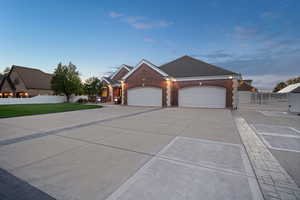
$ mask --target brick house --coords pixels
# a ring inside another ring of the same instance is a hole
[[[51,89],[51,83],[52,75],[41,71],[42,70],[32,68],[17,66],[13,65],[9,73],[5,75],[0,83],[0,98],[15,97],[31,97],[39,95],[52,95],[53,91]]]
[[[237,73],[212,65],[188,56],[184,56],[165,64],[159,67],[146,60],[142,60],[139,64],[124,76],[121,83],[122,91],[122,104],[136,106],[159,106],[166,107],[170,106],[191,107],[218,108],[232,108],[236,107],[236,103],[238,83],[241,79],[241,75]]]
[[[118,70],[114,72],[111,76],[107,77],[102,77],[101,80],[102,89],[100,94],[102,101],[106,102],[110,102],[113,101],[114,98],[121,98],[122,94],[121,81],[124,76],[130,71],[131,71],[133,67],[124,64],[120,66]]]

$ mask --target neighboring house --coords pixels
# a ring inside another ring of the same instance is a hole
[[[236,95],[238,86],[238,82],[241,78],[240,74],[212,65],[188,56],[184,56],[173,61],[158,67],[148,61],[143,60],[133,69],[123,77],[122,88],[123,91],[122,100],[123,105],[143,106],[161,106],[165,107],[169,106],[192,107],[217,108],[232,108],[236,107]]]
[[[5,76],[0,83],[0,97],[6,98],[9,97],[30,97],[40,95],[51,95],[54,93],[51,89],[51,83],[52,75],[41,71],[42,70],[12,65],[9,73],[5,75]]]
[[[108,102],[113,101],[114,98],[121,98],[122,94],[121,82],[122,78],[134,67],[132,67],[124,64],[120,66],[119,69],[110,76],[108,77],[102,77],[101,80],[102,88],[100,96],[101,96],[102,100],[103,101]]]
[[[277,92],[278,93],[283,94],[287,94],[288,100],[289,111],[292,112],[296,113],[300,113],[300,83],[295,83],[297,84],[293,84],[289,85],[282,89]]]
[[[282,89],[277,92],[278,93],[300,93],[300,83],[297,83],[289,85]]]
[[[238,91],[246,91],[253,92],[257,92],[257,89],[256,88],[252,86],[252,80],[240,80],[239,83],[238,87]]]

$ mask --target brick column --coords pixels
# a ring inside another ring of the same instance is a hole
[[[238,87],[238,83],[237,79],[233,79],[232,82],[233,82],[232,85],[233,89],[232,90],[232,107],[233,109],[237,109],[239,102],[238,89],[237,91]]]
[[[167,79],[166,82],[166,99],[167,107],[170,107],[171,105],[171,90],[172,84],[171,80]]]

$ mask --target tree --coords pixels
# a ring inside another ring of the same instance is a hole
[[[88,78],[85,82],[83,87],[84,89],[85,94],[86,94],[90,96],[95,96],[100,93],[101,89],[101,83],[100,79],[99,79],[96,77],[92,77]]]
[[[284,82],[280,82],[280,84],[279,82],[273,90],[273,92],[277,92],[282,89],[286,87],[288,85]]]
[[[300,83],[300,77],[295,77],[297,78],[292,78],[286,81],[287,82],[282,82],[278,83],[274,89],[273,88],[273,92],[276,92],[284,88],[289,85],[297,83]]]
[[[298,78],[293,78],[286,81],[287,84],[289,85],[297,83],[300,83],[300,77],[296,77]]]
[[[68,66],[67,65],[63,65],[60,62],[54,72],[54,76],[52,78],[51,82],[51,86],[55,93],[59,94],[63,94],[66,95],[67,101],[68,102],[69,102],[71,95],[81,93],[82,89],[81,78],[80,80],[79,73],[75,65],[74,65],[70,62]]]
[[[10,67],[6,67],[3,72],[3,75],[8,74],[10,72],[11,68]]]

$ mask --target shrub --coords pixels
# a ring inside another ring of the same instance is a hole
[[[83,104],[88,103],[88,100],[83,98],[81,98],[77,100],[77,103],[79,103]]]

